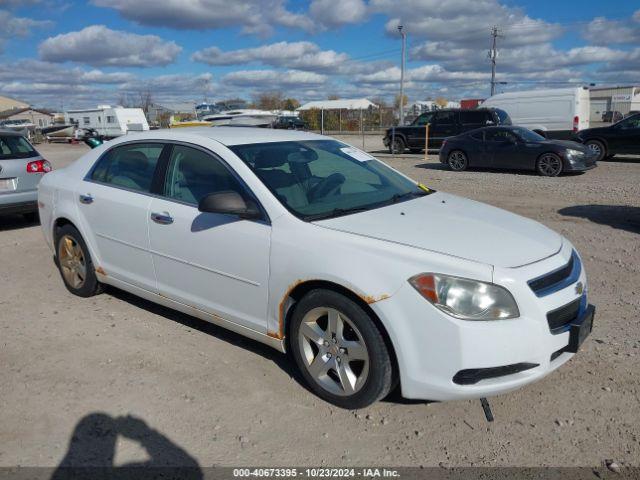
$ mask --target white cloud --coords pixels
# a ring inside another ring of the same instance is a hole
[[[193,29],[198,30],[217,29],[231,27],[242,27],[243,32],[263,36],[272,33],[273,27],[278,25],[290,28],[300,28],[306,30],[311,30],[315,27],[308,17],[290,11],[286,9],[284,0],[248,0],[244,1],[210,0],[92,0],[95,5],[102,7],[115,9],[124,17],[144,25],[159,26],[178,29]]]
[[[55,62],[71,61],[96,66],[128,66],[147,67],[170,64],[174,61],[182,49],[174,41],[165,41],[155,35],[141,35],[120,31],[112,30],[102,25],[93,25],[79,31],[62,34],[49,38],[39,45],[39,55],[44,60]]]
[[[14,16],[9,12],[4,10],[0,10],[0,53],[2,53],[4,43],[8,40],[14,37],[24,38],[31,34],[33,29],[50,27],[53,23],[49,21],[43,21],[27,18]]]
[[[271,70],[244,70],[229,73],[222,78],[222,82],[227,84],[246,87],[260,87],[266,90],[279,90],[284,87],[318,85],[324,84],[328,78],[324,75],[316,73],[294,70],[283,71]]]
[[[310,16],[316,21],[326,27],[339,27],[348,24],[354,24],[362,22],[367,15],[367,7],[363,0],[342,0],[338,1],[332,0],[313,0],[310,6],[309,11]]]
[[[272,66],[306,70],[332,70],[337,68],[337,64],[347,61],[348,55],[330,50],[322,51],[319,46],[311,42],[280,42],[253,48],[234,50],[225,52],[216,47],[212,47],[195,52],[192,56],[192,60],[212,65],[236,65],[254,63]]]
[[[587,25],[583,33],[583,37],[592,44],[600,45],[619,44],[635,44],[640,43],[640,10],[637,10],[629,20],[611,20],[604,17],[596,17]]]

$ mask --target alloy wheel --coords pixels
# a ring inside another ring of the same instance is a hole
[[[332,394],[342,396],[353,395],[363,387],[369,374],[369,355],[362,335],[352,321],[340,311],[332,308],[319,307],[311,310],[305,315],[300,326],[298,337],[299,346],[304,365],[308,372],[319,385]]]
[[[591,152],[595,154],[599,157],[601,153],[601,149],[599,144],[595,143],[588,143],[587,146]]]
[[[58,259],[65,281],[72,287],[76,289],[82,288],[87,276],[87,270],[85,257],[81,247],[74,238],[69,235],[65,235],[59,240],[58,255]]]
[[[562,163],[559,157],[550,154],[546,154],[541,157],[539,161],[539,167],[540,173],[546,176],[557,176],[561,172],[562,168]]]
[[[466,157],[463,152],[455,151],[450,154],[448,159],[449,165],[452,170],[463,170],[466,166]]]

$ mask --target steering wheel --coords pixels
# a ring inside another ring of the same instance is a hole
[[[308,191],[308,197],[310,201],[328,196],[331,194],[335,195],[346,180],[346,177],[342,174],[336,172],[323,179]]]

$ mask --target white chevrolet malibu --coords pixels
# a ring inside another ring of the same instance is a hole
[[[437,400],[479,398],[509,391],[544,377],[572,357],[592,328],[594,308],[587,303],[586,278],[579,256],[568,240],[536,222],[493,207],[426,188],[360,150],[330,138],[303,132],[247,128],[219,127],[150,132],[122,137],[92,150],[70,166],[45,175],[38,189],[41,225],[68,291],[85,298],[97,294],[105,283],[232,330],[284,352],[289,351],[312,390],[327,401],[346,408],[361,408],[387,395],[398,383],[405,398]]]

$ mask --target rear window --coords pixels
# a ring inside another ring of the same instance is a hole
[[[503,110],[499,109],[495,109],[495,111],[498,117],[500,125],[512,125],[512,122],[508,114]]]
[[[21,158],[26,158],[38,156],[38,154],[29,142],[24,137],[17,135],[2,135],[0,138],[0,159]]]

